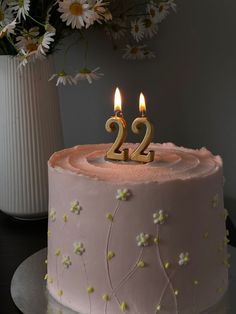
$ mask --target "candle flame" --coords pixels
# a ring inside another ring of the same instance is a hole
[[[115,112],[122,111],[122,103],[121,94],[119,88],[116,88],[115,94],[114,105],[114,110]]]
[[[146,105],[145,98],[143,93],[140,94],[139,105],[139,110],[142,115],[145,115],[146,111]]]

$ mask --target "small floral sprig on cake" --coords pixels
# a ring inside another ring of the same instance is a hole
[[[213,208],[217,208],[219,204],[219,194],[218,193],[214,195],[212,201],[212,206]]]
[[[82,209],[82,207],[80,205],[79,201],[75,200],[76,201],[71,202],[71,206],[70,210],[71,212],[76,214],[79,215]]]
[[[57,221],[56,220],[56,210],[52,208],[52,209],[49,210],[49,219],[53,222]]]
[[[153,220],[154,224],[163,224],[167,221],[168,215],[169,214],[166,214],[163,210],[159,210],[159,211],[153,214]]]
[[[78,255],[83,255],[84,251],[85,253],[85,248],[83,243],[79,242],[75,242],[73,245],[74,249],[74,253]]]
[[[149,234],[146,234],[142,232],[143,233],[141,233],[136,237],[137,243],[138,246],[145,247],[150,245],[151,237]]]
[[[180,253],[179,258],[178,264],[181,266],[187,265],[190,261],[189,253],[187,252],[183,253]]]
[[[117,192],[116,199],[118,200],[125,201],[129,199],[131,195],[131,193],[128,189],[124,188],[126,189],[118,189]]]
[[[71,256],[66,256],[65,254],[62,258],[62,264],[63,264],[65,268],[69,268],[72,264],[70,257]]]
[[[145,42],[156,35],[159,29],[159,25],[168,15],[171,11],[176,10],[175,0],[139,0],[135,1],[131,0],[119,0],[119,6],[115,0],[43,0],[39,1],[33,0],[5,0],[0,2],[0,54],[17,56],[20,61],[20,68],[25,67],[29,62],[33,62],[37,59],[43,60],[55,50],[58,45],[65,48],[64,61],[59,72],[54,74],[51,78],[56,80],[56,85],[64,85],[68,84],[73,85],[78,84],[82,79],[89,83],[102,77],[102,73],[98,72],[98,67],[93,70],[88,66],[88,42],[86,35],[88,29],[103,31],[105,35],[109,37],[113,46],[123,52],[124,59],[138,60],[154,58],[155,54],[146,46]],[[68,51],[79,42],[79,41],[83,41],[82,45],[78,45],[79,49],[83,48],[84,60],[81,64],[77,73],[71,73],[67,71]],[[68,46],[59,42],[72,35],[73,37]]]

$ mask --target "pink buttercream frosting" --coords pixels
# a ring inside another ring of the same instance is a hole
[[[64,173],[69,172],[90,177],[95,179],[114,182],[116,183],[120,182],[161,182],[178,179],[184,180],[209,175],[218,170],[222,165],[222,159],[218,156],[213,156],[205,147],[199,150],[187,149],[182,147],[178,147],[171,143],[164,144],[153,144],[148,148],[155,151],[155,159],[153,162],[146,164],[135,162],[122,162],[107,160],[105,158],[106,152],[111,144],[88,145],[78,146],[55,153],[51,158],[49,163],[52,168]],[[138,145],[132,144],[125,144],[124,147],[132,150]]]

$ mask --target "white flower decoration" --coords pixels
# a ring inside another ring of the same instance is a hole
[[[17,17],[20,22],[22,16],[25,20],[29,12],[30,8],[30,0],[12,0],[14,1],[9,1],[8,4],[11,8],[13,11],[17,12]]]
[[[149,234],[141,233],[136,237],[137,243],[138,244],[136,245],[145,247],[150,245],[150,241],[151,237]]]
[[[91,24],[91,23],[94,19],[94,11],[90,10],[90,6],[87,2],[87,0],[64,0],[59,2],[59,7],[58,11],[62,13],[61,18],[64,23],[65,21],[67,26],[71,25],[72,28],[80,29],[84,27],[88,28]]]
[[[138,20],[131,21],[131,33],[135,40],[138,42],[143,39],[144,35],[144,26],[141,19],[136,19]]]
[[[85,252],[85,248],[83,244],[84,243],[78,242],[76,242],[73,244],[74,248],[74,253],[80,255],[81,255]]]
[[[56,86],[60,85],[61,84],[65,85],[64,86],[68,83],[71,85],[76,85],[76,81],[72,76],[68,74],[64,71],[63,70],[59,72],[52,75],[49,80],[50,81],[56,78],[57,80]]]
[[[66,267],[64,268],[69,268],[72,264],[72,263],[69,256],[64,255],[62,259],[62,264]]]
[[[93,80],[97,80],[101,78],[103,75],[103,73],[99,73],[98,71],[100,68],[98,67],[93,70],[86,68],[81,69],[79,73],[74,77],[75,81],[83,80],[87,80],[89,84],[91,84]]]
[[[56,213],[55,209],[50,209],[49,214],[49,218],[53,223],[56,219]]]
[[[127,189],[118,189],[117,192],[116,199],[119,200],[126,201],[131,195],[130,191]]]
[[[71,206],[70,210],[71,212],[79,215],[82,209],[82,208],[77,200],[76,200],[72,202],[71,201]]]
[[[164,224],[166,221],[168,217],[168,214],[165,214],[163,210],[159,210],[158,214],[157,212],[153,214],[153,218],[154,224]]]
[[[178,264],[181,266],[186,265],[188,264],[190,260],[189,253],[187,252],[183,253],[182,252],[179,256],[179,259]]]

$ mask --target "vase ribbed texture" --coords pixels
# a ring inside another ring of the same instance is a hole
[[[47,214],[48,200],[48,190],[47,161],[52,153],[62,148],[63,142],[59,106],[58,93],[54,83],[48,81],[49,77],[54,73],[53,60],[50,58],[41,62],[40,60],[28,65],[21,70],[18,70],[18,60],[8,56],[0,56],[0,209],[9,214],[21,218],[36,218]]]

